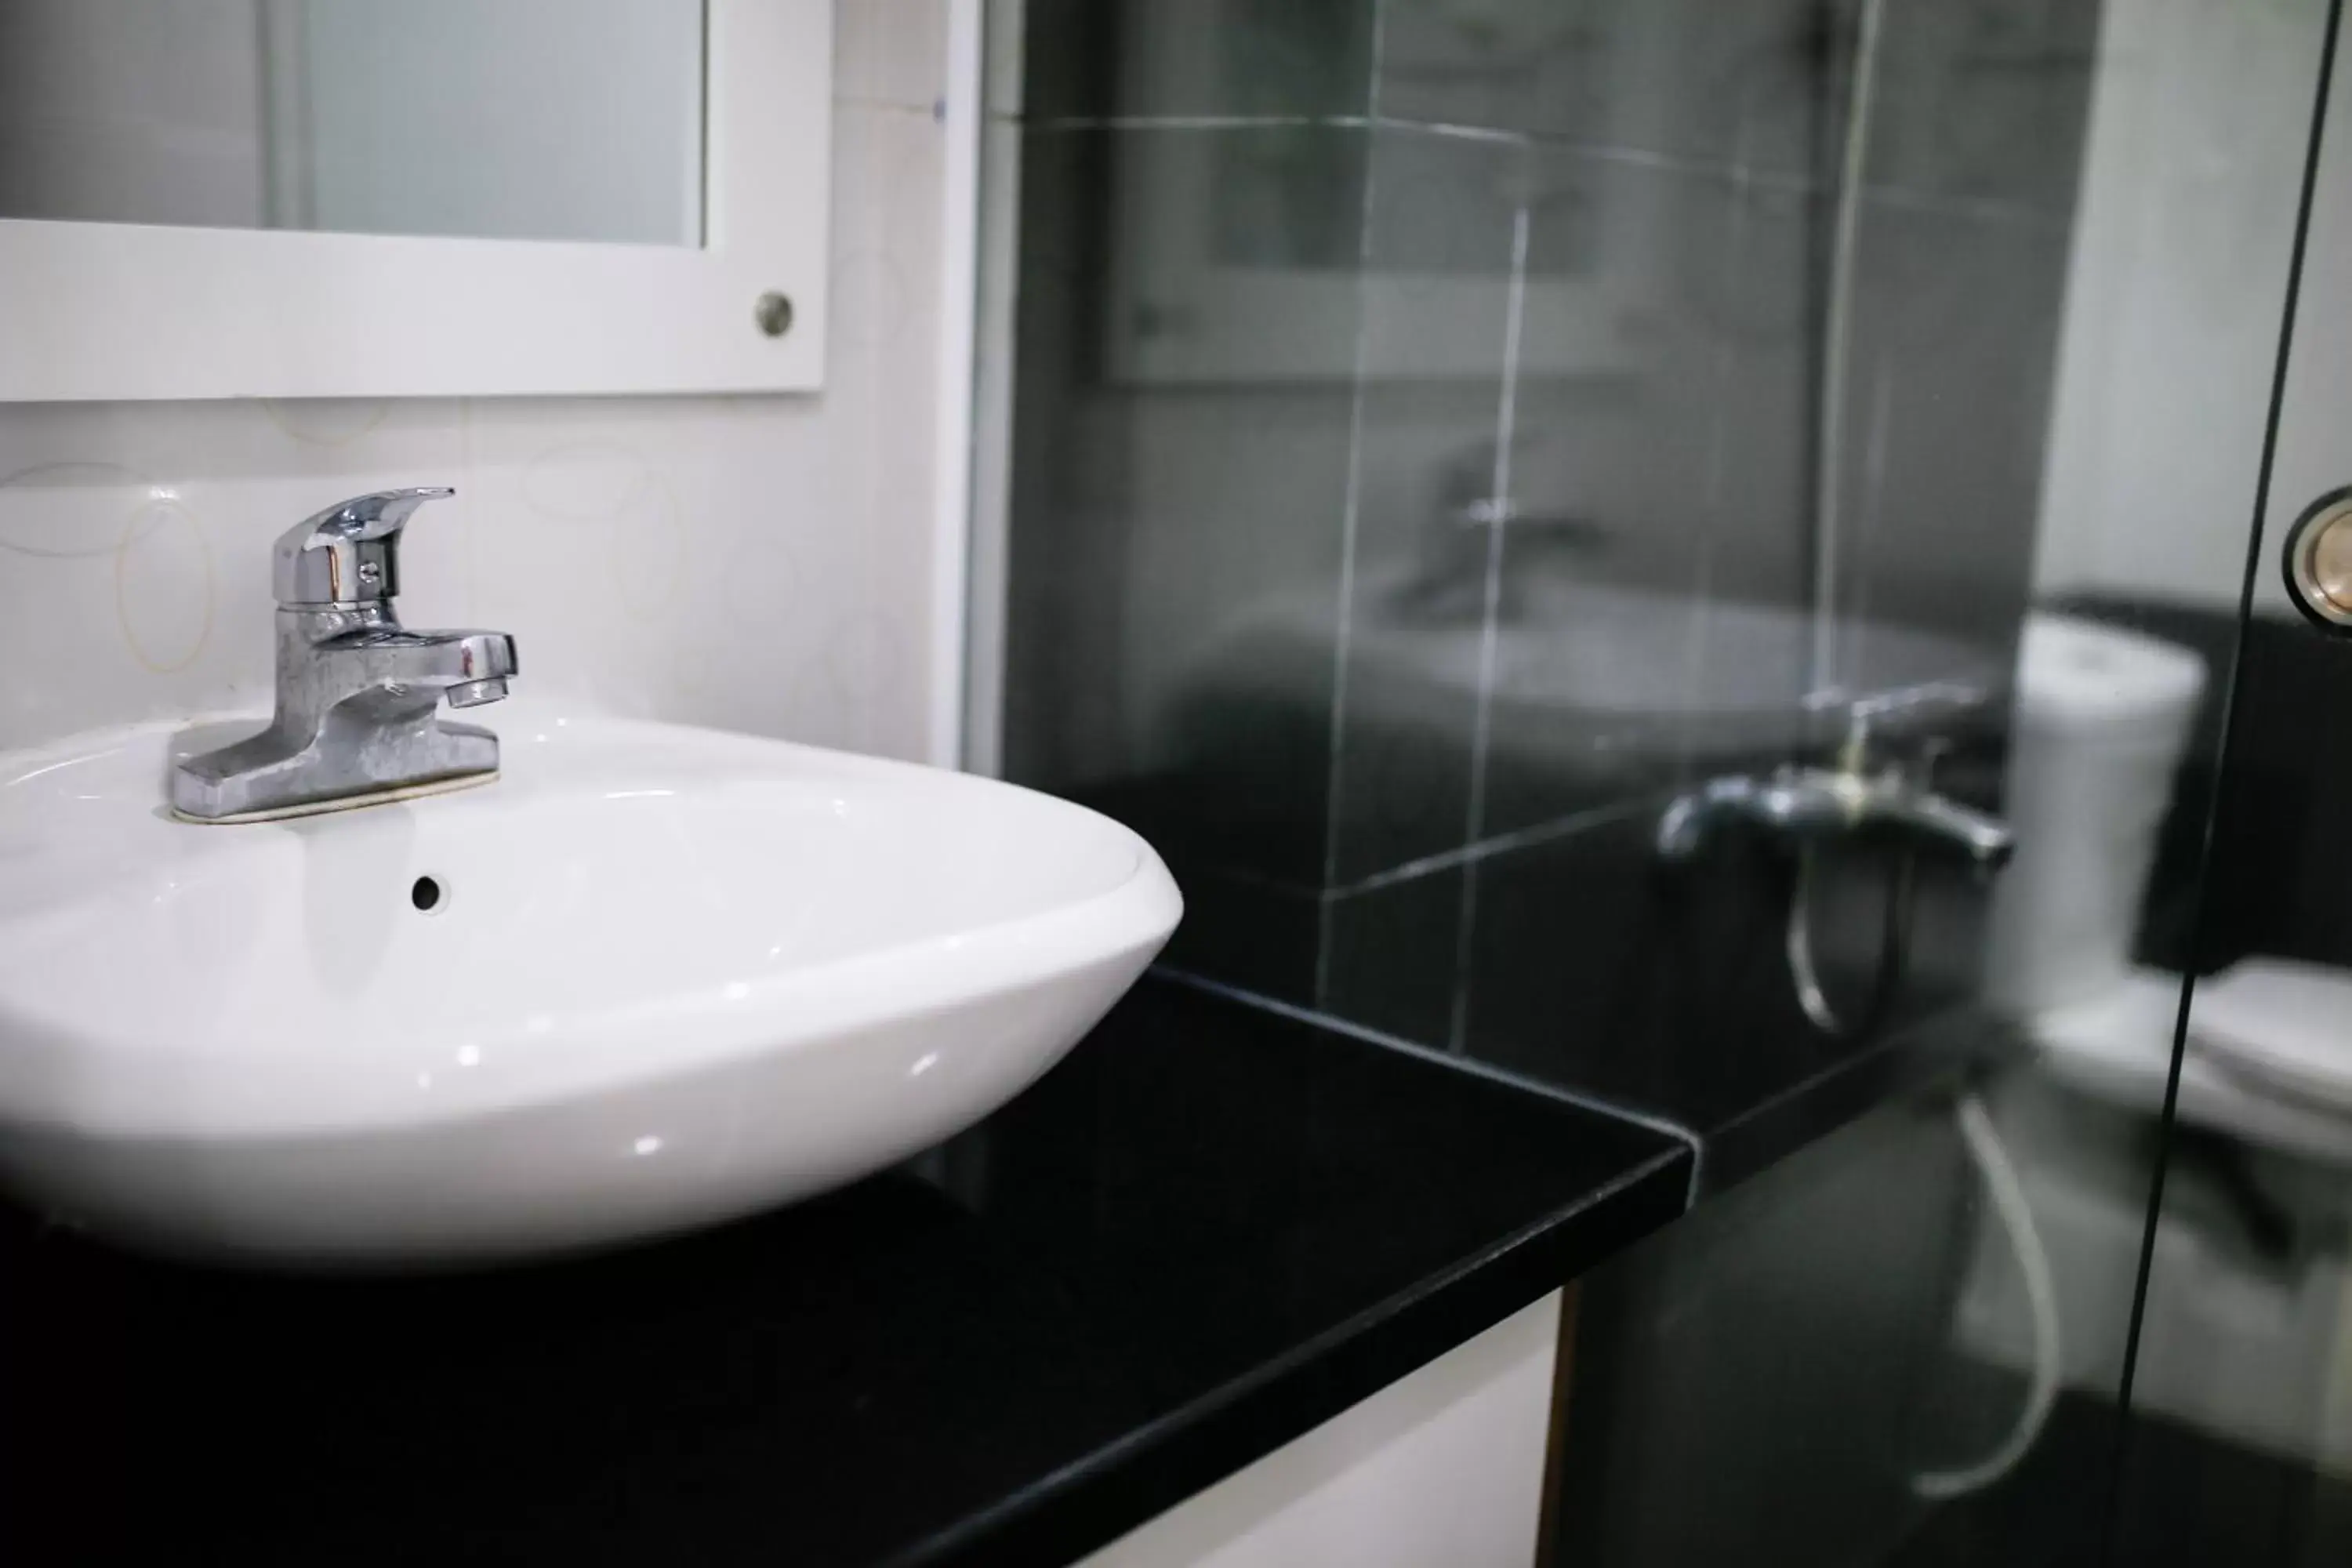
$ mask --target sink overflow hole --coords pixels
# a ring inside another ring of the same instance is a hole
[[[419,876],[414,882],[410,890],[410,899],[414,907],[421,912],[431,913],[440,907],[444,900],[444,891],[439,881],[432,876]]]

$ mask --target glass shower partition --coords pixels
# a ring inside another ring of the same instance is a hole
[[[2250,509],[2252,529],[2216,514],[2191,540],[2211,562],[2205,596],[2236,609],[2182,626],[2213,646],[2220,772],[2203,807],[2210,850],[2186,944],[2176,1015],[2159,1019],[2169,1050],[2168,1153],[2149,1219],[2127,1394],[2132,1413],[2109,1548],[2112,1562],[2302,1565],[2352,1561],[2352,905],[2344,893],[2352,854],[2343,807],[2352,759],[2352,644],[2344,640],[2352,586],[2344,574],[2344,489],[2352,479],[2340,412],[2352,374],[2352,74],[2342,69],[2339,5],[2274,8],[2248,25],[2224,70],[2250,100],[2267,89],[2280,100],[2273,183],[2294,168],[2293,264]],[[2217,263],[2250,238],[2214,231],[2208,243]],[[2301,126],[2290,125],[2284,102],[2315,96]],[[2292,139],[2309,155],[2284,156]]]
[[[1029,0],[1021,118],[1005,132],[1021,183],[1001,752],[1008,776],[1095,803],[1148,834],[1183,883],[1189,911],[1166,963],[1192,980],[1635,1116],[1691,1141],[1702,1169],[1691,1215],[1579,1285],[1565,1330],[1547,1553],[1559,1563],[2077,1563],[2200,1538],[2182,1520],[2209,1485],[2236,1546],[2195,1561],[2313,1562],[2352,1432],[2338,1110],[2249,1086],[2278,1062],[2214,1050],[2278,1002],[2275,963],[2352,963],[2334,831],[2330,681],[2352,681],[2352,648],[2295,620],[2276,584],[2278,530],[2310,499],[2352,481],[2326,438],[2331,366],[2352,364],[2352,282],[2329,349],[2331,260],[2352,252],[2321,177],[2296,353],[2275,453],[2268,438],[2332,0]],[[1783,833],[1759,806],[1686,853],[1663,829],[1685,801],[1755,800],[1789,768],[2005,820],[2016,840],[2005,870],[1912,831]],[[2274,502],[2247,618],[2248,524],[2267,472]]]
[[[1577,205],[1603,248],[1641,243],[1654,320],[1630,418],[1641,499],[1592,508],[1627,526],[1548,537],[1561,490],[1605,493],[1607,465],[1552,455],[1610,416],[1594,388],[1555,403],[1521,358],[1498,448],[1464,832],[1375,858],[1365,895],[1401,905],[1433,871],[1455,879],[1409,916],[1360,917],[1362,931],[1419,933],[1450,903],[1460,955],[1451,986],[1377,1022],[1670,1117],[1702,1136],[1716,1195],[1682,1224],[1582,1286],[1549,1548],[1558,1563],[2323,1563],[2352,1549],[2352,940],[2326,770],[2352,754],[2325,703],[2352,656],[2289,610],[2282,531],[2352,481],[2330,425],[2352,357],[2352,289],[2325,266],[2352,237],[2352,157],[2318,158],[2332,5],[1859,4],[1839,9],[1814,82],[1808,159],[1772,169],[1752,115],[1722,165],[1538,146],[1592,189]],[[1878,716],[1864,766],[1916,769],[1953,801],[2000,810],[2016,834],[2015,858],[1990,882],[1962,858],[1841,837],[1713,864],[1695,889],[1658,866],[1657,812],[1717,782],[1854,760],[1857,708]],[[1342,743],[1334,831],[1378,843],[1399,769],[1378,752],[1381,710],[1419,711],[1431,658],[1387,659],[1369,638],[1346,688],[1370,736]],[[1758,1103],[1836,1103],[1841,1073],[1887,1089],[1881,1105],[1790,1159],[1753,1170],[1740,1157]],[[1404,936],[1351,963],[1347,888],[1325,952],[1326,1006],[1396,1006]],[[1595,700],[1600,647],[1687,672],[1667,698]],[[1717,56],[1661,42],[1628,101],[1668,98]],[[1872,1066],[1949,1047],[1970,1068],[1916,1089]],[[1787,493],[1771,492],[1769,429],[1774,414],[1811,437]],[[1716,99],[1762,103],[1757,48],[1715,68]],[[1738,695],[1777,683],[1757,706],[1824,721],[1780,735],[1743,729]],[[1705,198],[1623,192],[1715,182],[1727,212],[1694,224]],[[2352,506],[2334,579],[2352,620]]]

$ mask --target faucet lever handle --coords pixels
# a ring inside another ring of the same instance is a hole
[[[397,545],[399,533],[411,516],[425,501],[455,495],[451,487],[433,486],[385,490],[352,498],[318,512],[281,535],[273,550],[273,586],[280,606],[353,608],[366,603],[393,598],[397,593]]]

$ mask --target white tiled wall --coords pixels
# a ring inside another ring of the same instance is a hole
[[[97,725],[226,706],[267,707],[270,676],[268,542],[301,516],[352,493],[394,485],[451,483],[458,497],[420,512],[404,542],[403,615],[414,626],[483,625],[517,635],[527,687],[635,712],[910,757],[922,752],[926,709],[943,135],[933,107],[943,87],[944,0],[841,0],[836,28],[831,353],[824,392],[813,396],[0,405],[0,746],[16,746]]]

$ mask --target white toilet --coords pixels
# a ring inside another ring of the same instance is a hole
[[[2021,647],[2008,803],[2019,849],[1996,894],[1989,990],[2022,1021],[2039,1047],[2034,1070],[2006,1075],[1987,1089],[1994,1122],[2013,1154],[2051,1309],[2037,1335],[2016,1239],[1982,1219],[1957,1315],[1960,1342],[1979,1359],[2109,1397],[2127,1351],[2155,1148],[2151,1127],[2163,1104],[2182,991],[2179,974],[2134,966],[2129,956],[2171,787],[2208,675],[2195,654],[2128,630],[2054,616],[2031,616]],[[2352,1219],[2352,973],[2253,957],[2198,983],[2176,1108],[2181,1126],[2227,1137],[2251,1179],[2295,1217],[2297,1240],[2289,1258],[2252,1262],[2228,1203],[2215,1199],[2209,1166],[2180,1145],[2156,1232],[2153,1286],[2143,1304],[2134,1405],[2230,1440],[2352,1478],[2352,1260],[2344,1245]]]
[[[2129,952],[2174,778],[2207,677],[2201,659],[2185,649],[2130,631],[2073,618],[2038,613],[2028,616],[2021,645],[2006,811],[2017,836],[2017,852],[1997,885],[1988,984],[1994,1000],[2030,1016],[2112,993],[2130,973]]]
[[[2054,615],[2030,616],[2021,645],[2007,805],[2019,848],[1996,893],[1988,980],[1990,998],[2025,1019],[2052,1074],[2105,1100],[2152,1110],[2161,1106],[2182,984],[2179,974],[2133,967],[2129,954],[2174,777],[2207,678],[2201,659],[2186,649],[2126,629]],[[2254,957],[2198,984],[2178,1106],[2180,1119],[2286,1152],[2352,1165],[2352,972]]]

